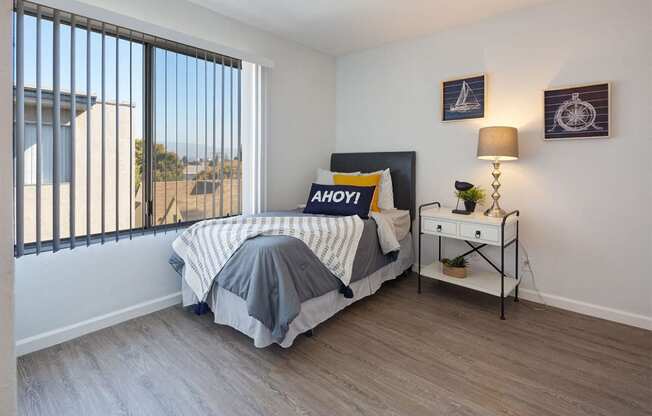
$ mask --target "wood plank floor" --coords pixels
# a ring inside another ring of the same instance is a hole
[[[210,315],[198,317],[179,307],[169,308],[18,359],[20,415],[356,415],[575,415],[635,416],[652,414],[652,332],[525,302],[507,304],[507,321],[499,321],[495,298],[425,279],[423,294],[416,295],[416,279],[412,276],[385,284],[376,295],[359,302],[318,327],[313,338],[300,337],[289,350],[273,347],[256,350],[249,339],[229,328],[212,324]]]

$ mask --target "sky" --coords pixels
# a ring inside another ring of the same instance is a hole
[[[222,79],[224,75],[224,117],[225,152],[228,157],[231,151],[231,116],[235,117],[233,125],[233,143],[237,142],[237,112],[231,113],[231,106],[238,108],[237,84],[239,80],[236,70],[209,62],[157,48],[155,66],[156,142],[165,145],[169,151],[178,151],[179,157],[188,156],[189,160],[212,158],[213,136],[216,142],[216,153],[220,148],[222,125]],[[119,39],[116,55],[116,38],[106,35],[105,40],[105,100],[115,101],[117,96],[120,102],[128,103],[130,99],[130,41]],[[143,59],[144,47],[139,43],[131,42],[131,101],[134,106],[134,137],[142,138],[143,80]],[[36,86],[37,36],[36,17],[26,15],[24,19],[25,86]],[[43,89],[51,89],[53,85],[53,22],[42,18],[41,29],[41,84]],[[77,93],[86,93],[87,30],[80,28],[75,28],[75,83]],[[71,91],[71,26],[60,24],[60,83],[62,91]],[[91,93],[102,101],[102,35],[92,31],[90,40],[91,52]],[[230,91],[233,72],[233,97]],[[214,128],[214,110],[217,115]],[[218,101],[213,106],[214,96]],[[118,70],[116,75],[116,58]]]

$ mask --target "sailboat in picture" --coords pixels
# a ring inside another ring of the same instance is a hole
[[[466,81],[462,81],[462,87],[455,103],[450,106],[450,112],[458,112],[463,113],[471,111],[480,109],[481,105],[470,86]]]

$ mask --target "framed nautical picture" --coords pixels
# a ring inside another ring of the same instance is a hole
[[[486,86],[484,74],[479,74],[466,77],[442,81],[441,85],[442,107],[441,121],[454,121],[470,119],[483,118],[485,114],[485,108]]]
[[[573,86],[544,90],[544,140],[573,139],[606,138],[610,137],[610,83],[600,83]]]

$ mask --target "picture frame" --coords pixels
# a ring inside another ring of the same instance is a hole
[[[543,91],[543,112],[544,120],[543,137],[544,141],[574,140],[606,138],[611,137],[611,82],[599,82],[595,83],[580,84],[551,88]]]
[[[446,122],[459,121],[484,118],[486,113],[487,97],[487,78],[485,73],[479,73],[445,80],[441,81],[440,87],[441,95],[441,121]]]

